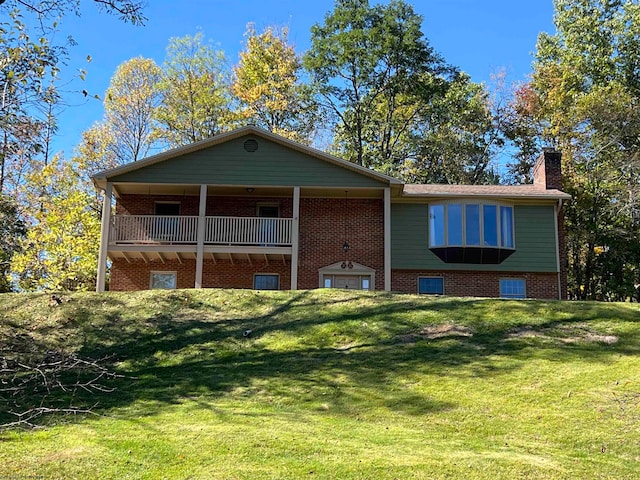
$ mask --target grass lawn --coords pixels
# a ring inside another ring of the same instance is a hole
[[[187,290],[97,294],[86,293],[63,296],[62,304],[50,307],[47,294],[0,294],[0,350],[19,343],[35,350],[62,348],[92,358],[112,357],[112,368],[127,377],[113,381],[118,390],[83,401],[97,403],[96,415],[48,417],[45,428],[34,430],[8,430],[0,433],[0,478],[133,479],[640,479],[640,306],[616,304],[459,299],[330,290],[291,292],[263,292],[234,290]],[[0,405],[0,423],[10,420],[5,405]],[[242,336],[246,329],[254,330],[249,339]]]

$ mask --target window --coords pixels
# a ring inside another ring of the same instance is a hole
[[[432,205],[429,207],[430,231],[430,246],[434,247],[445,246],[444,221],[444,217],[445,205]]]
[[[489,246],[505,248],[514,248],[513,207],[501,205],[490,204],[456,203],[430,205],[429,209],[430,225],[430,247],[447,246]],[[498,222],[498,210],[500,215],[500,221]],[[500,243],[498,246],[498,238],[500,238]]]
[[[500,213],[501,225],[500,229],[501,235],[501,245],[506,248],[514,248],[513,231],[513,209],[510,207],[500,206]]]
[[[155,272],[151,272],[150,277],[150,289],[176,289],[177,281],[177,272],[161,272],[157,271]]]
[[[256,274],[254,277],[254,289],[259,290],[279,290],[279,274]]]
[[[483,224],[484,226],[483,231],[484,245],[496,247],[498,246],[498,239],[497,234],[498,230],[497,215],[497,205],[483,205]]]
[[[481,245],[480,236],[481,232],[480,217],[480,205],[476,204],[465,204],[465,221],[466,243],[468,245],[477,246]]]
[[[330,277],[325,277],[324,280],[324,288],[332,288],[332,278]]]
[[[180,202],[155,202],[154,207],[154,214],[164,216],[176,216],[180,215]]]
[[[418,294],[431,294],[444,295],[444,279],[441,277],[418,277]]]
[[[257,209],[258,217],[265,218],[279,218],[279,204],[263,203],[257,203]]]
[[[460,201],[429,205],[429,248],[446,263],[461,263],[494,264],[500,263],[515,252],[513,206],[494,203]]]
[[[527,297],[526,296],[525,279],[500,279],[500,297],[503,298],[523,299]]]
[[[362,277],[361,282],[362,290],[370,290],[370,278],[368,277]]]

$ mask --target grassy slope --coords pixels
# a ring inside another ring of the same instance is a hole
[[[100,397],[99,416],[58,419],[45,430],[0,433],[0,477],[36,475],[46,478],[159,478],[246,479],[269,478],[491,479],[538,478],[639,478],[640,472],[640,310],[638,305],[457,299],[340,291],[278,292],[194,290],[127,294],[75,294],[58,307],[50,307],[44,295],[0,294],[0,346],[12,330],[12,339],[45,349],[58,345],[94,358],[115,354],[117,370],[137,379],[120,379],[116,393]],[[244,339],[243,330],[253,328],[252,338]]]

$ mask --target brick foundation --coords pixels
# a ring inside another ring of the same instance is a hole
[[[418,276],[435,276],[444,278],[444,295],[454,296],[500,297],[499,280],[505,278],[516,278],[525,280],[527,298],[550,299],[558,299],[558,273],[552,273],[489,272],[467,271],[441,271],[419,270],[392,270],[392,290],[404,293],[418,293]]]
[[[128,263],[123,260],[115,260],[112,265],[110,283],[110,291],[128,291],[149,289],[151,272],[177,272],[177,288],[194,288],[195,282],[195,260],[186,260],[181,264],[177,261],[168,261],[163,264],[160,260],[155,260],[145,263],[141,260]],[[258,273],[271,274],[278,274],[280,278],[280,289],[285,290],[290,289],[290,265],[279,262],[275,263],[257,262],[250,263],[244,262],[217,261],[217,263],[208,260],[203,263],[203,288],[234,288],[253,289],[254,274]]]

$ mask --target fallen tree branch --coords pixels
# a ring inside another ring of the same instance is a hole
[[[81,393],[90,398],[96,394],[111,393],[117,389],[112,383],[116,379],[126,377],[116,373],[105,366],[110,358],[97,359],[83,358],[76,355],[49,351],[38,361],[26,361],[24,355],[13,353],[14,358],[0,357],[0,430],[21,426],[31,428],[37,427],[35,420],[50,414],[96,414],[93,410],[98,404],[90,406],[76,404]],[[15,419],[8,421],[4,419],[10,416]]]

